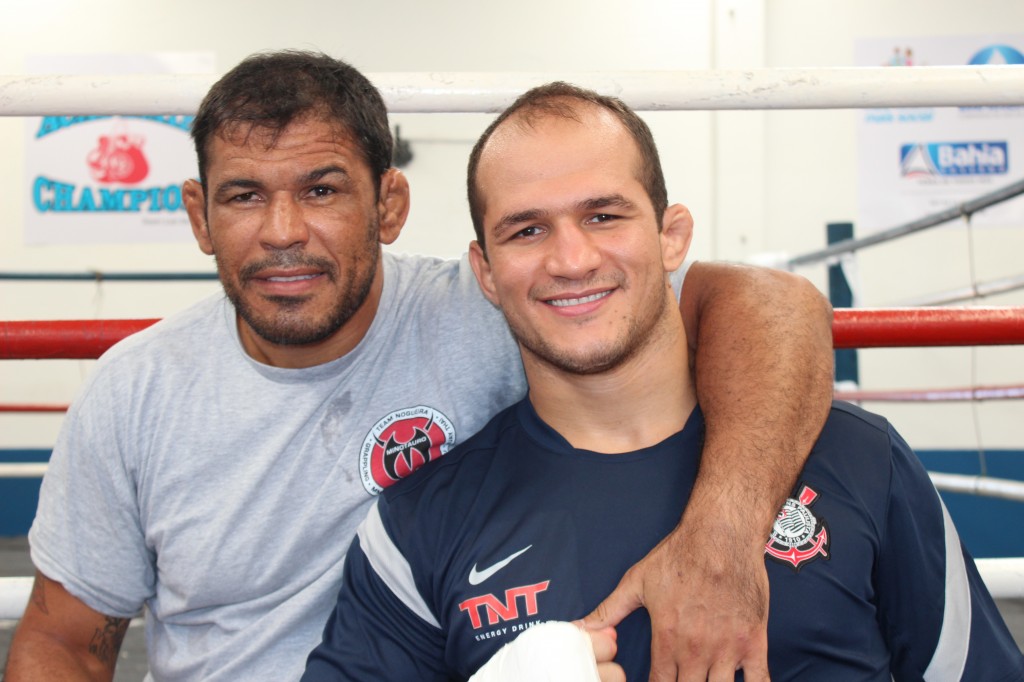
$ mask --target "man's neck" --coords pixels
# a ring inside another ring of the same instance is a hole
[[[668,333],[657,338],[619,366],[599,374],[582,375],[568,373],[524,354],[524,364],[530,388],[529,397],[538,415],[576,448],[610,454],[630,452],[657,444],[682,429],[696,404],[696,396],[689,370],[686,340],[681,324],[673,320]]]

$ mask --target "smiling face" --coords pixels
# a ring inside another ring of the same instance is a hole
[[[688,248],[692,225],[688,211],[678,204],[667,208],[660,233],[653,206],[637,176],[639,155],[632,137],[613,115],[593,105],[580,105],[579,121],[548,115],[526,126],[514,116],[497,128],[482,152],[476,178],[482,201],[486,256],[477,242],[471,248],[471,261],[486,297],[501,307],[519,343],[528,372],[539,363],[573,374],[592,374],[618,367],[649,345],[665,328],[666,315],[678,315],[666,273],[678,267]]]
[[[365,157],[344,131],[320,118],[308,116],[293,122],[275,139],[263,129],[213,136],[208,146],[207,191],[194,181],[186,182],[184,194],[194,233],[202,250],[216,258],[220,281],[239,314],[239,332],[244,347],[256,359],[276,365],[306,366],[331,360],[352,349],[371,324],[383,282],[378,265],[381,244],[396,239],[408,210],[407,184],[396,170],[382,176],[379,197]]]

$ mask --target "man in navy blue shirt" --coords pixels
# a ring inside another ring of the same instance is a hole
[[[704,423],[691,380],[686,339],[668,277],[686,258],[693,222],[685,206],[668,204],[655,147],[645,124],[619,101],[556,82],[526,93],[485,132],[469,161],[469,197],[478,240],[471,246],[471,262],[484,294],[502,310],[518,342],[530,388],[528,398],[497,415],[478,435],[384,492],[361,527],[347,559],[343,588],[321,645],[310,655],[305,679],[466,679],[519,633],[544,621],[579,619],[594,610],[627,569],[670,532],[687,502],[700,459]],[[1024,680],[1023,659],[919,461],[885,419],[837,402],[764,548],[772,599],[767,630],[771,678],[781,680]],[[650,671],[651,626],[646,612],[640,608],[617,623],[617,666],[603,672],[644,680]],[[733,665],[711,668],[708,680],[733,679]],[[615,613],[588,621],[599,625],[623,615]]]

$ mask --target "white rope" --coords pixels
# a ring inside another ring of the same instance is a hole
[[[1024,288],[1024,274],[987,281],[974,283],[970,286],[953,289],[895,303],[885,307],[931,307],[959,303],[972,300],[981,299],[994,295],[1014,291]]]
[[[41,461],[41,463],[0,463],[0,479],[15,478],[39,478],[44,476],[49,464]]]
[[[1007,499],[1024,503],[1024,482],[1020,481],[983,476],[964,475],[933,472],[928,472],[933,483],[938,490],[952,492],[971,494],[988,497]]]
[[[367,74],[380,89],[391,113],[471,112],[498,112],[529,87],[553,80],[564,80],[620,97],[636,110],[836,109],[849,108],[1024,105],[1024,68],[1013,66],[926,66],[901,68],[881,67],[792,68],[744,70],[707,70],[576,73],[420,72]],[[151,74],[137,75],[0,75],[0,116],[75,115],[192,115],[216,76],[208,74]]]

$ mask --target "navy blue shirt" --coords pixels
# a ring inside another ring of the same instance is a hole
[[[346,561],[344,583],[321,645],[311,654],[304,680],[465,680],[521,631],[545,620],[572,620],[584,616],[614,589],[623,574],[676,526],[698,470],[704,419],[696,408],[682,431],[654,446],[631,453],[609,455],[575,449],[537,416],[527,399],[497,415],[480,433],[413,476],[385,490],[358,533]],[[1024,662],[919,460],[882,417],[837,402],[796,486],[779,515],[765,549],[771,596],[769,619],[769,668],[775,680],[1024,680]],[[642,608],[618,626],[618,657],[630,680],[647,680],[650,662],[650,621]]]

